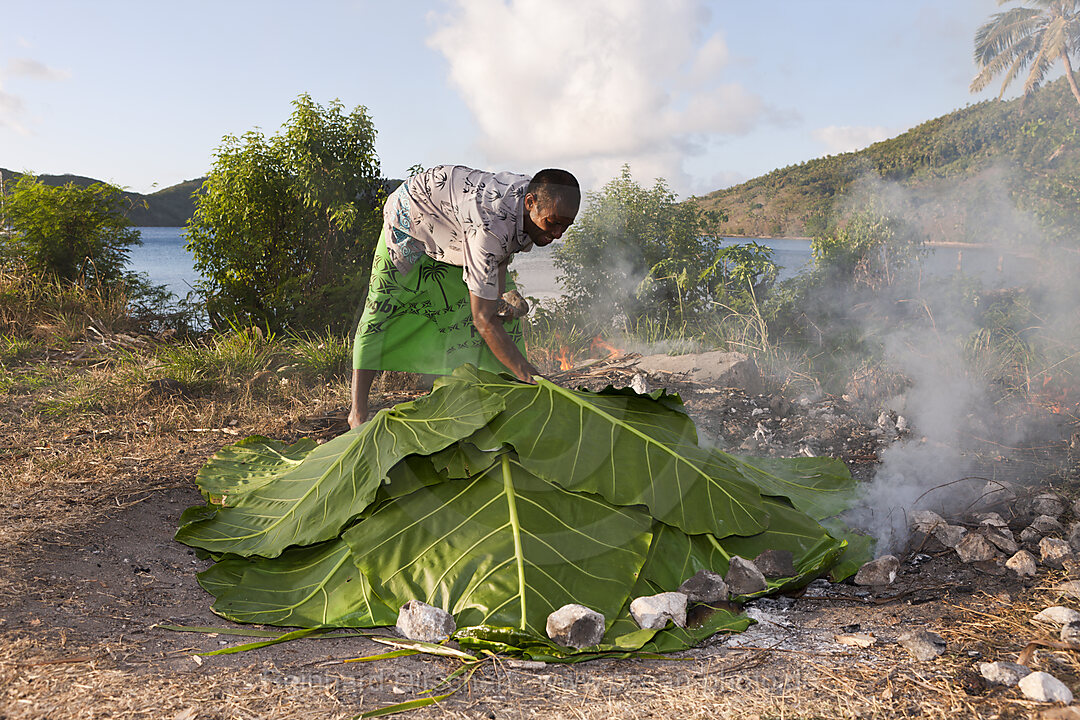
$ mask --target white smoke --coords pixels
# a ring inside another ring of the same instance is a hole
[[[531,167],[558,165],[572,167],[589,186],[616,175],[627,161],[642,178],[666,177],[678,188],[689,183],[682,161],[698,153],[714,138],[747,133],[760,123],[779,119],[758,95],[725,77],[729,54],[722,34],[704,36],[709,12],[700,0],[679,0],[657,3],[646,0],[456,0],[449,11],[438,18],[428,44],[447,58],[451,80],[476,118],[480,131],[479,146],[490,163],[502,166]]]

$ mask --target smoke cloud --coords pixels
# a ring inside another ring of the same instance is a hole
[[[1048,248],[1046,258],[1008,254],[1009,247],[1040,247],[1038,228],[1032,217],[1012,205],[1009,187],[1018,180],[1006,166],[995,166],[959,183],[952,182],[915,193],[900,185],[865,179],[851,197],[853,209],[869,203],[895,217],[908,218],[907,231],[936,240],[964,240],[984,245],[976,252],[940,247],[903,281],[880,293],[861,316],[861,334],[875,338],[883,347],[881,371],[903,374],[911,384],[901,395],[886,403],[886,408],[904,417],[913,432],[881,453],[881,462],[858,508],[847,518],[879,539],[878,554],[903,549],[911,510],[930,509],[946,516],[963,514],[977,504],[988,481],[1027,482],[1022,464],[1002,464],[1001,460],[1020,459],[1024,443],[1060,440],[1065,421],[1025,404],[1031,397],[1009,392],[1005,380],[1024,382],[1015,375],[1023,372],[1034,384],[1052,368],[1039,366],[1038,354],[1003,356],[1000,351],[1009,344],[986,337],[986,314],[995,298],[1038,297],[1023,325],[1028,337],[1054,338],[1064,346],[1077,345],[1075,320],[1079,306],[1069,278],[1075,276],[1075,265],[1061,249]],[[880,323],[882,318],[896,318],[900,307],[907,307],[907,322]],[[996,473],[991,467],[1006,468],[1006,477]],[[991,262],[974,263],[979,258],[989,258]],[[965,274],[952,276],[958,266]]]

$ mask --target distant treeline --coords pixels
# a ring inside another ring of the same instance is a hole
[[[972,105],[924,123],[896,137],[858,151],[823,157],[780,169],[733,187],[707,194],[702,200],[705,207],[724,209],[730,217],[726,232],[743,236],[819,236],[841,221],[867,179],[887,181],[902,192],[891,194],[902,206],[900,211],[933,240],[1029,242],[1033,240],[1080,245],[1080,112],[1063,77],[1025,97],[1009,101],[992,100]]]
[[[122,193],[126,201],[127,208],[125,212],[131,224],[136,227],[175,227],[184,226],[193,215],[195,204],[193,195],[203,184],[205,177],[182,182],[147,195],[128,191]],[[42,183],[52,186],[61,186],[71,183],[79,187],[85,187],[103,181],[83,176],[69,174],[57,175],[42,174],[37,177]],[[0,167],[0,173],[7,192],[23,174]]]

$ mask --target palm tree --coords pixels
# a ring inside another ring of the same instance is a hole
[[[1004,73],[1004,80],[998,98],[1002,96],[1007,86],[1030,66],[1024,86],[1025,95],[1034,92],[1055,62],[1059,60],[1064,64],[1066,76],[1075,99],[1080,103],[1080,90],[1073,75],[1069,54],[1080,51],[1080,0],[1021,0],[1026,6],[1018,7],[996,14],[978,29],[975,36],[975,60],[981,70],[969,86],[973,93],[986,87],[995,76]],[[1017,0],[998,0],[1000,6]]]

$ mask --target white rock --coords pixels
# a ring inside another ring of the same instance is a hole
[[[605,619],[602,614],[579,604],[568,604],[549,614],[546,623],[546,632],[549,638],[563,646],[579,649],[599,644],[603,638],[605,630]]]
[[[960,526],[948,525],[944,525],[936,528],[933,532],[934,537],[946,547],[951,548],[955,548],[959,543],[967,532],[966,528]]]
[[[426,642],[437,643],[447,640],[456,629],[456,624],[452,616],[446,611],[415,599],[409,601],[400,608],[396,626],[399,631],[408,639]]]
[[[729,561],[729,567],[725,578],[730,594],[734,596],[751,594],[767,590],[767,582],[764,576],[753,562],[734,554]]]
[[[1080,612],[1073,609],[1062,606],[1052,606],[1044,609],[1032,617],[1032,621],[1042,622],[1059,626],[1074,622],[1080,622]]]
[[[995,512],[989,512],[976,515],[976,519],[980,525],[988,526],[1001,529],[1008,529],[1008,523],[1003,519],[999,513]]]
[[[630,384],[631,389],[640,394],[647,394],[649,391],[648,385],[646,377],[643,373],[637,373],[632,377]]]
[[[929,534],[936,528],[947,524],[945,520],[935,512],[928,510],[917,510],[910,513],[911,526],[913,530]]]
[[[1080,621],[1076,621],[1067,623],[1061,627],[1059,635],[1060,639],[1064,642],[1080,645]]]
[[[1068,542],[1056,538],[1044,537],[1039,544],[1042,564],[1056,568],[1062,568],[1065,561],[1073,556],[1072,548]]]
[[[962,561],[966,563],[978,562],[990,560],[997,556],[997,548],[984,537],[977,533],[969,533],[954,547],[955,551]]]
[[[1034,577],[1037,572],[1037,566],[1035,558],[1032,554],[1025,550],[1020,550],[1006,561],[1005,566],[1013,571],[1018,575],[1022,577]]]
[[[1074,696],[1067,686],[1055,677],[1045,672],[1032,672],[1020,680],[1018,684],[1025,697],[1038,702],[1061,702],[1065,704],[1070,704]]]
[[[686,627],[686,614],[687,596],[677,592],[666,592],[650,596],[645,596],[637,598],[631,602],[630,611],[635,621],[642,629],[663,629],[669,620],[679,627]]]
[[[939,634],[920,628],[902,634],[896,639],[912,656],[921,661],[929,661],[943,654],[946,648],[946,642]]]
[[[1059,584],[1056,589],[1063,594],[1075,598],[1080,599],[1080,581],[1076,580],[1068,580],[1070,581],[1065,581]]]
[[[993,526],[985,525],[981,529],[981,534],[990,542],[1003,552],[1010,554],[1016,553],[1020,549],[1019,545],[1008,528],[998,528]]]
[[[1022,665],[1009,662],[999,662],[987,663],[979,663],[980,673],[989,683],[1011,687],[1016,686],[1021,679],[1031,673],[1030,669]]]
[[[863,564],[855,576],[854,581],[856,585],[871,586],[882,586],[890,584],[895,580],[900,564],[899,560],[894,556],[888,554]]]
[[[1054,533],[1064,533],[1064,528],[1058,520],[1052,516],[1043,514],[1035,518],[1032,522],[1029,527],[1043,535]]]

